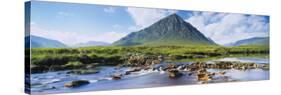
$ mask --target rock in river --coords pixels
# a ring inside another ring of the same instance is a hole
[[[122,75],[123,74],[115,74],[111,76],[113,80],[117,80],[121,79]]]
[[[217,73],[220,75],[225,75],[226,72],[224,71],[220,72]]]
[[[177,70],[175,69],[170,69],[172,70],[168,70],[168,74],[170,78],[178,78],[182,76],[183,74]]]
[[[87,80],[75,80],[77,81],[73,81],[69,83],[66,83],[64,86],[68,88],[73,88],[78,87],[89,84],[90,82]]]
[[[197,74],[197,79],[198,81],[202,81],[206,82],[210,80],[211,80],[211,76],[210,75],[205,73],[200,73],[202,74]]]

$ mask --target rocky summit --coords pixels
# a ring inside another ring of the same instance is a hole
[[[136,32],[133,32],[113,43],[113,45],[124,46],[144,45],[215,45],[215,43],[210,39],[206,37],[199,31],[189,23],[185,21],[179,16],[177,14],[173,14],[171,15],[166,17],[160,20],[148,27],[140,30]]]

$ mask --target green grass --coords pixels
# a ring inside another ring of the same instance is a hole
[[[129,56],[133,54],[152,55],[161,55],[169,57],[176,59],[182,59],[191,58],[195,55],[205,55],[209,57],[223,56],[233,54],[269,54],[269,47],[263,46],[243,46],[233,47],[211,46],[129,46],[125,47],[119,46],[96,46],[94,47],[72,48],[31,48],[31,64],[38,66],[47,66],[56,65],[61,66],[69,64],[72,65],[78,64],[82,64],[99,63],[99,65],[114,65],[112,66],[123,64]]]

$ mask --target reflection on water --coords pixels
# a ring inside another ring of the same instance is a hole
[[[237,80],[247,81],[254,80],[265,80],[269,78],[269,71],[267,71],[260,69],[255,69],[245,70],[243,71],[234,69],[228,70],[222,70],[212,69],[207,70],[211,72],[225,71],[227,73],[224,75],[229,76],[232,78],[230,79]]]
[[[121,80],[113,80],[109,77],[114,73],[123,73],[131,68],[102,67],[102,69],[99,73],[95,74],[83,75],[76,75],[68,74],[67,71],[51,72],[40,74],[32,74],[31,77],[32,94],[41,93],[39,94],[50,93],[75,92],[86,91],[109,90],[131,88],[155,87],[164,86],[175,85],[198,84],[200,83],[197,80],[195,75],[188,76],[187,72],[183,72],[184,76],[176,79],[170,79],[166,73],[162,71],[144,70],[137,72],[133,72],[132,74],[124,76]],[[225,76],[229,77],[230,81],[238,81],[261,80],[269,80],[269,71],[267,70],[256,69],[246,70],[238,70],[232,69],[226,70],[212,69],[208,69],[208,72],[217,72],[222,71],[226,72]],[[211,61],[237,61],[246,62],[265,63],[269,63],[268,58],[223,58],[221,59]],[[75,88],[64,88],[64,84],[74,80],[89,80],[91,84]],[[214,80],[210,81],[210,83],[226,82],[224,77],[218,76],[214,76]],[[179,62],[175,64],[189,64],[189,62]]]

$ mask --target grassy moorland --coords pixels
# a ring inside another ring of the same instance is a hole
[[[176,60],[187,59],[208,58],[222,56],[241,54],[269,54],[269,47],[265,46],[239,46],[233,47],[211,46],[128,46],[124,47],[120,46],[97,46],[93,47],[71,48],[31,48],[31,68],[36,66],[38,70],[47,70],[51,66],[57,70],[71,69],[75,68],[79,68],[90,64],[95,63],[95,66],[115,66],[125,64],[130,56],[134,55],[153,56],[158,56],[160,55],[165,57],[165,59]]]

